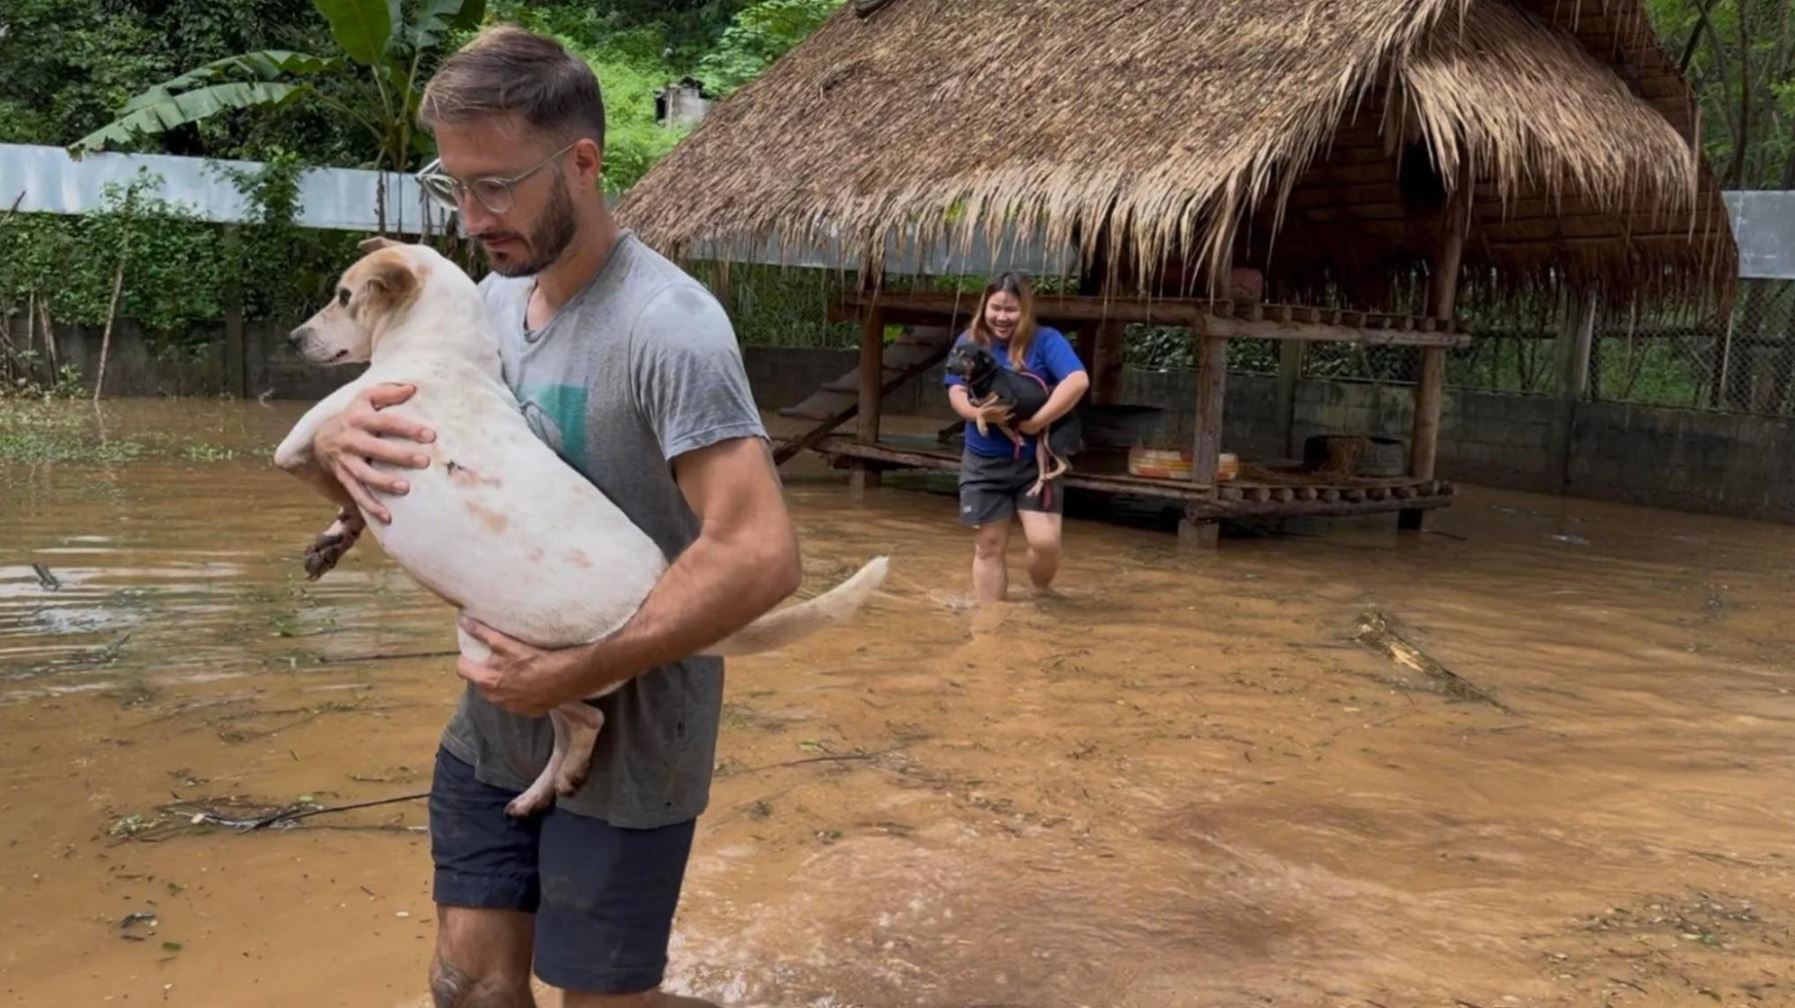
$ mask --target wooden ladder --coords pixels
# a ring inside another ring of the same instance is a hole
[[[779,447],[774,454],[775,464],[782,464],[814,445],[857,414],[860,406],[858,393],[859,371],[857,367],[823,386],[797,405],[779,410],[781,416],[817,421],[817,425]],[[911,332],[883,348],[881,360],[882,379],[879,393],[882,398],[931,368],[945,358],[953,343],[953,330],[932,328]]]

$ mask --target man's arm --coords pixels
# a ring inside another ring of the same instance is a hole
[[[675,458],[674,475],[684,497],[700,520],[699,535],[666,570],[634,617],[618,632],[592,649],[581,688],[595,689],[699,652],[747,625],[796,591],[802,576],[797,538],[764,440],[738,437]]]

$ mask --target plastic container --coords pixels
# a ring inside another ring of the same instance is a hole
[[[1129,450],[1128,470],[1131,475],[1146,478],[1177,480],[1190,480],[1193,464],[1193,452],[1188,449],[1173,449],[1153,448],[1137,445]],[[1238,477],[1239,463],[1236,454],[1223,452],[1218,459],[1217,481],[1228,481]]]

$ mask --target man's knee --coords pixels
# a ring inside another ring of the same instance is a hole
[[[985,560],[996,559],[1003,557],[1007,543],[1007,529],[986,526],[979,529],[975,539],[975,557]]]
[[[434,1008],[534,1008],[528,975],[519,976],[504,974],[478,975],[437,957],[430,968],[429,985]]]

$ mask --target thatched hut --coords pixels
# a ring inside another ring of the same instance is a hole
[[[1219,341],[1238,335],[1407,342],[1423,347],[1407,511],[1442,502],[1431,471],[1445,349],[1466,339],[1452,321],[1461,281],[1500,291],[1566,287],[1612,300],[1675,298],[1724,308],[1730,302],[1736,255],[1719,193],[1698,150],[1693,96],[1658,46],[1638,0],[852,0],[812,37],[727,101],[627,195],[620,212],[648,241],[673,254],[744,255],[768,247],[832,247],[876,281],[888,256],[991,242],[1074,246],[1098,298],[1065,298],[1056,309],[1067,323],[1109,332],[1087,350],[1115,359],[1121,318],[1186,322],[1203,339],[1201,396],[1220,395]],[[1195,465],[1192,518],[1226,513],[1212,473],[1220,403],[1200,403]],[[1266,300],[1301,308],[1245,308],[1221,298],[1230,269],[1261,270]],[[954,313],[922,296],[886,294],[880,321]],[[862,367],[862,436],[876,427],[879,362]]]

